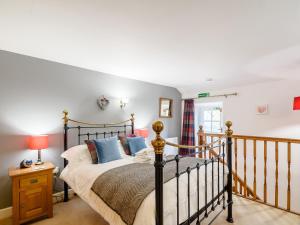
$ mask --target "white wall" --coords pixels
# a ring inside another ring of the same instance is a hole
[[[206,102],[221,101],[223,102],[224,120],[231,120],[233,123],[233,128],[235,133],[251,135],[260,135],[280,137],[300,138],[300,111],[292,111],[293,97],[300,96],[300,81],[274,81],[276,82],[263,83],[242,87],[234,88],[216,92],[211,92],[211,95],[216,94],[223,93],[238,92],[238,96],[236,96],[225,98],[209,98],[197,100],[197,102]],[[255,109],[258,104],[269,104],[269,115],[256,115]],[[190,93],[186,90],[183,94],[183,98],[197,96],[197,93]]]
[[[300,81],[292,81],[282,80],[234,88],[210,93],[215,94],[238,92],[238,96],[225,98],[209,98],[197,100],[197,102],[223,101],[224,120],[231,120],[233,123],[233,130],[235,134],[295,138],[300,139],[300,111],[293,111],[293,98],[300,95]],[[291,179],[292,195],[292,209],[300,212],[300,153],[300,145],[292,145]],[[279,192],[280,194],[279,203],[282,207],[286,207],[287,175],[287,146],[279,144]],[[267,168],[268,172],[267,178],[268,188],[268,201],[274,203],[275,177],[275,147],[274,143],[268,143],[268,164]],[[263,144],[258,142],[257,153],[257,186],[259,196],[263,197]],[[252,187],[253,179],[253,145],[250,140],[247,144],[247,181]],[[243,148],[242,143],[238,143],[238,173],[243,178]],[[256,115],[256,106],[262,104],[268,104],[270,112],[266,115]],[[191,93],[187,91],[183,93],[183,97],[195,97],[198,93]]]

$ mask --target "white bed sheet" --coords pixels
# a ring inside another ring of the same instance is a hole
[[[137,162],[131,157],[102,164],[81,164],[73,165],[69,164],[61,173],[61,178],[68,183],[68,184],[80,198],[81,198],[105,219],[110,225],[126,225],[118,214],[115,212],[94,193],[91,189],[92,185],[99,175],[111,169],[133,163]],[[176,179],[173,179],[164,184],[164,225],[172,225],[176,224],[176,214],[177,210],[176,205],[177,204],[176,199],[177,194],[176,183]],[[153,191],[145,198],[138,211],[133,225],[155,225],[155,192]],[[180,222],[186,221],[188,213],[187,182],[187,174],[185,174],[180,177],[180,183],[179,187],[180,191],[180,210],[179,212]],[[197,174],[195,169],[191,173],[190,183],[191,205],[191,216],[196,212],[197,204]],[[204,165],[200,169],[200,195],[199,199],[201,208],[205,205],[205,192]],[[212,173],[212,167],[210,163],[208,166],[208,201],[211,201]],[[214,163],[214,193],[217,194],[217,163]],[[223,185],[222,180],[223,168],[220,162],[220,190],[222,190]],[[227,177],[225,174],[225,185],[227,181]],[[225,172],[227,175],[227,169],[225,166]]]

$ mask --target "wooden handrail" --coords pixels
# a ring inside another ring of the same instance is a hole
[[[271,137],[256,136],[242,135],[232,135],[232,138],[243,139],[251,140],[266,141],[264,140],[271,142],[278,142],[287,143],[300,144],[300,139],[283,138]],[[225,134],[215,133],[205,133],[206,136],[219,137],[223,136]]]
[[[300,212],[295,212],[295,210],[291,208],[292,204],[291,190],[292,178],[291,172],[292,156],[292,144],[300,144],[300,139],[269,137],[242,135],[232,134],[233,144],[233,158],[234,156],[233,183],[234,188],[233,191],[236,195],[273,207],[300,215]],[[279,143],[286,144],[287,164],[286,177],[287,188],[286,192],[279,189],[279,175],[280,171],[279,164],[282,165],[279,161],[280,160],[279,153]],[[213,138],[220,138],[225,134],[213,133],[204,133],[202,125],[199,127],[198,138],[199,144],[205,144],[215,140]],[[263,158],[263,164],[259,164],[262,166],[262,173],[259,173],[263,181],[263,187],[262,198],[257,195],[257,157]],[[253,160],[253,170],[249,170],[253,173],[253,183],[249,185],[249,179],[247,179],[249,172],[247,164],[249,161],[248,157]],[[272,185],[268,184],[268,174],[273,173],[274,170],[275,178],[274,186]],[[275,158],[275,169],[273,170],[268,165],[270,154]],[[279,199],[284,199],[278,195],[286,195],[286,207],[282,208],[282,204],[280,204]],[[268,191],[271,186],[275,187],[274,190],[274,198],[269,197]],[[263,151],[257,151],[257,142],[263,143]],[[249,143],[253,150],[253,159],[248,150]],[[274,143],[274,149],[268,149],[268,143]],[[211,149],[210,153],[215,156],[219,154]],[[239,176],[239,172],[242,172],[243,178]],[[238,172],[238,168],[243,168],[243,170]],[[199,157],[206,157],[206,155],[199,155]],[[238,153],[242,153],[239,159]],[[241,141],[241,145],[238,144],[238,141]],[[274,199],[273,202],[270,202],[270,199]],[[257,156],[258,152],[262,155]],[[243,148],[239,151],[240,146]],[[243,162],[243,165],[239,164]]]

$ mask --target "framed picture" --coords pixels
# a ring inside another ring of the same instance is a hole
[[[266,104],[262,105],[258,105],[256,108],[256,114],[259,115],[264,115],[268,114],[268,105]]]
[[[164,98],[160,98],[159,101],[159,117],[162,118],[171,118],[172,116],[172,111],[173,101],[172,99]]]

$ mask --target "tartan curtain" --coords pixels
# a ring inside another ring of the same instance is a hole
[[[189,99],[184,101],[184,109],[183,118],[182,133],[181,144],[184,145],[195,145],[195,139],[194,120],[194,101],[193,99]],[[196,150],[192,149],[180,149],[179,154],[181,155],[185,155],[191,153],[192,153]]]

